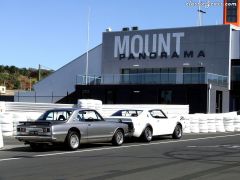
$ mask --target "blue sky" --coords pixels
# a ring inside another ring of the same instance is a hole
[[[197,7],[190,7],[185,4],[191,0],[96,0],[95,0],[0,0],[0,65],[13,65],[19,67],[30,67],[37,68],[38,64],[48,67],[55,70],[59,68],[87,51],[87,20],[89,7],[91,8],[90,21],[90,49],[101,43],[102,39],[102,33],[106,28],[111,27],[114,32],[122,29],[122,27],[128,27],[137,26],[141,29],[150,29],[174,27],[185,27],[197,25]],[[222,24],[222,6],[213,6],[211,7],[202,9],[208,13],[203,16],[203,24],[206,25]],[[224,0],[212,0],[209,2],[221,2]],[[192,2],[198,2],[198,0],[192,0]],[[208,0],[201,0],[204,2],[210,1]]]

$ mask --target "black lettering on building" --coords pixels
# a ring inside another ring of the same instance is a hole
[[[172,55],[172,58],[179,58],[179,56],[175,50]]]
[[[130,54],[128,58],[128,60],[135,59],[134,55],[131,53]]]
[[[125,59],[126,58],[125,54],[119,54],[119,60]]]
[[[203,57],[204,59],[205,55],[204,51],[201,50],[198,54],[199,55],[196,57],[200,58],[198,57]]]
[[[146,53],[139,53],[139,59],[146,59]]]
[[[165,52],[161,52],[161,56],[159,57],[163,58],[167,58],[167,53]]]
[[[193,51],[189,51],[188,53],[188,51],[184,51],[184,58],[193,58],[194,56],[194,55]]]

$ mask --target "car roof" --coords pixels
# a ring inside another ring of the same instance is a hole
[[[74,108],[55,108],[47,110],[49,111],[69,111],[82,110],[94,110],[96,109],[86,108],[78,108],[72,107]]]

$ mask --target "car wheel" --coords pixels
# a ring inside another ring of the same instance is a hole
[[[114,135],[112,140],[112,144],[118,146],[122,145],[124,141],[124,134],[122,130],[118,129],[118,131],[117,129]]]
[[[176,126],[173,133],[172,137],[175,139],[180,139],[182,136],[182,132],[183,134],[181,125],[176,125]]]
[[[142,138],[144,142],[150,142],[152,139],[152,130],[149,126],[145,128],[142,134]]]
[[[80,142],[80,138],[78,133],[74,131],[70,131],[67,136],[66,142],[69,149],[72,150],[77,150],[79,148]]]

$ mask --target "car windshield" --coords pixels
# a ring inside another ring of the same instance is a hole
[[[140,115],[143,111],[144,110],[120,110],[111,115],[113,116],[117,116],[132,117],[136,117]]]
[[[71,115],[73,111],[71,110],[50,110],[48,111],[47,111],[37,119],[39,120],[54,121],[64,121],[68,120]]]

